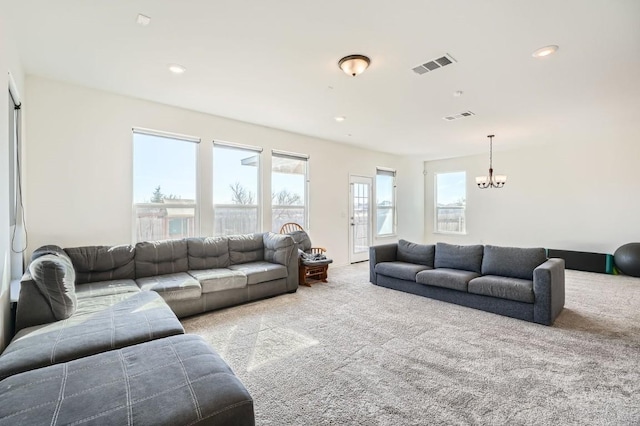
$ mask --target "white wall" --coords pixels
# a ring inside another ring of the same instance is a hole
[[[0,15],[0,146],[0,351],[4,348],[10,337],[10,310],[9,306],[10,284],[12,274],[11,259],[11,244],[9,210],[9,149],[8,120],[9,114],[8,105],[9,101],[8,88],[8,70],[12,74],[20,92],[24,97],[24,76],[14,43],[13,35],[9,29],[4,17]]]
[[[508,180],[503,189],[478,189],[475,185],[475,176],[487,175],[489,159],[487,155],[426,162],[425,203],[425,240],[465,244],[474,243],[521,246],[539,246],[551,248],[606,253],[613,253],[620,245],[640,240],[640,154],[640,131],[633,133],[582,135],[571,140],[550,138],[538,147],[504,152],[494,152],[494,170],[499,174],[507,174]],[[457,236],[434,233],[434,173],[450,171],[467,171],[467,235]]]
[[[211,206],[211,171],[212,139],[264,147],[262,175],[265,183],[270,179],[270,150],[275,149],[310,154],[310,233],[314,244],[327,247],[336,265],[348,263],[348,182],[349,174],[375,176],[375,166],[398,168],[400,236],[419,241],[424,234],[421,164],[393,155],[369,151],[327,141],[127,97],[37,77],[29,76],[27,80],[27,99],[29,106],[28,140],[26,156],[28,162],[26,211],[29,231],[29,252],[44,244],[55,244],[65,247],[103,244],[107,245],[130,243],[132,234],[132,127],[148,128],[200,137],[199,154],[201,185],[200,203]],[[212,219],[202,208],[201,235],[210,235]],[[270,227],[270,212],[263,219],[265,230]],[[396,241],[392,238],[375,242]]]

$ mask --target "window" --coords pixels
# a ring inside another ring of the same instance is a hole
[[[298,223],[304,228],[308,228],[308,193],[307,189],[308,179],[308,156],[304,155],[284,152],[273,150],[272,155],[272,175],[271,179],[272,199],[272,232],[278,232],[283,224],[290,222]]]
[[[466,172],[454,172],[450,173],[440,173],[435,175],[436,196],[435,219],[435,232],[448,233],[466,233],[466,222],[465,218],[466,200]]]
[[[214,142],[213,157],[213,191],[214,213],[214,235],[218,236],[258,232],[261,228],[260,221],[260,184],[260,160],[261,148],[248,147],[218,142]]]
[[[135,224],[135,241],[142,241],[189,237],[199,234],[196,219],[197,203],[197,185],[196,172],[198,139],[174,135],[162,132],[134,129],[133,138],[133,185]]]
[[[378,167],[376,171],[376,232],[377,236],[392,235],[396,234],[396,198],[395,191],[396,187],[395,182],[395,170]]]

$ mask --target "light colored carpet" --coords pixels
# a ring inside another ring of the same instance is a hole
[[[182,321],[187,332],[199,334],[209,341],[231,366],[254,398],[258,425],[423,425],[436,424],[640,425],[640,279],[570,271],[566,271],[566,307],[552,328],[370,285],[366,263],[330,269],[330,283],[299,288],[298,292],[194,317]]]

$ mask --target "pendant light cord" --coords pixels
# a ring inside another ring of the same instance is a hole
[[[11,238],[11,250],[15,253],[24,253],[28,245],[28,235],[26,227],[25,212],[23,202],[21,164],[20,158],[21,158],[20,152],[21,148],[20,137],[21,109],[21,105],[16,105],[14,109],[15,136],[16,150],[15,154],[18,197],[22,222],[21,221],[24,231],[24,246],[21,248],[15,248],[15,243],[17,228],[17,220],[14,226]],[[17,218],[18,214],[18,202],[15,202],[14,209],[14,217]]]
[[[494,136],[495,135],[490,135],[488,136],[490,139],[490,169],[492,169],[492,139]]]

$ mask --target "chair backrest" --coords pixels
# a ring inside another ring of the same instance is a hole
[[[291,223],[286,223],[281,227],[280,232],[282,234],[287,234],[291,233],[295,231],[304,231],[303,227],[300,225],[296,223],[290,222]]]

